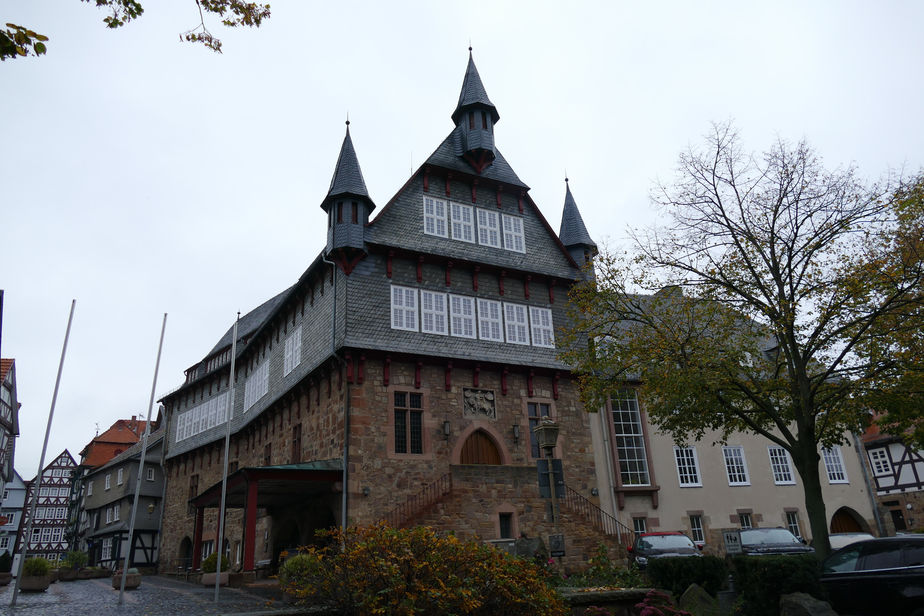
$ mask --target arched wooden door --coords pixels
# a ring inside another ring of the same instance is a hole
[[[475,430],[468,438],[463,445],[460,456],[460,464],[477,464],[500,465],[501,461],[500,453],[496,445],[487,433],[481,430]]]
[[[832,518],[830,528],[830,532],[834,533],[855,532],[865,532],[865,531],[850,510],[843,507],[836,512]]]

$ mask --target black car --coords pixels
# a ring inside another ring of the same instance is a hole
[[[744,529],[740,531],[742,553],[749,555],[805,554],[814,552],[814,548],[806,545],[804,541],[794,535],[789,530],[782,528],[754,528],[750,529]]]
[[[658,532],[642,533],[637,536],[633,545],[629,547],[630,563],[634,562],[641,570],[646,567],[649,559],[654,558],[673,557],[702,556],[696,544],[685,534],[674,531],[669,532]]]
[[[887,615],[892,616],[924,616],[924,535],[902,535],[856,542],[833,553],[824,561],[821,581],[828,593],[831,606],[842,616]]]

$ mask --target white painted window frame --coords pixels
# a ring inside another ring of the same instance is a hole
[[[447,310],[446,293],[430,291],[421,289],[420,294],[420,325],[422,333],[441,335],[448,335]]]
[[[391,328],[394,329],[408,331],[419,331],[418,306],[418,294],[417,289],[398,285],[392,285],[390,290],[391,306]]]

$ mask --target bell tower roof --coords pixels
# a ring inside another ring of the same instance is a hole
[[[341,195],[352,195],[369,199],[369,197],[350,134],[349,126],[350,122],[346,120],[346,132],[327,196],[328,198]]]
[[[489,99],[473,59],[470,46],[469,51],[469,58],[457,106],[452,115],[453,122],[458,124],[461,118],[467,110],[476,107],[490,112],[492,119],[492,124],[498,121],[499,115],[495,106]]]
[[[589,248],[595,254],[597,250],[597,247],[587,230],[584,222],[571,192],[567,177],[566,180],[566,192],[559,235],[562,244],[568,248],[580,246]]]

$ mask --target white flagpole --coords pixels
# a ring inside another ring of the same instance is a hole
[[[214,601],[218,604],[219,596],[222,558],[224,551],[223,541],[225,516],[228,472],[231,428],[231,421],[233,417],[235,380],[236,346],[238,334],[238,327],[240,316],[239,311],[233,327],[228,400],[224,452],[224,459],[218,533],[217,541],[216,574],[214,596]]]
[[[26,533],[24,538],[22,555],[19,564],[10,605],[11,607],[15,606],[19,590],[23,567],[28,554],[28,549],[32,531],[34,518],[42,481],[42,473],[57,396],[73,317],[76,303],[74,298],[71,306],[63,345],[49,413],[47,423],[44,441],[35,482],[32,487],[33,493]]]
[[[127,552],[124,558],[123,563],[118,605],[123,605],[123,596],[134,542],[133,538],[138,504],[140,497],[140,491],[151,421],[151,417],[158,375],[167,317],[165,312],[163,320],[150,398],[146,424],[142,439],[142,445],[139,464],[137,472],[136,481],[128,534],[128,543]]]

